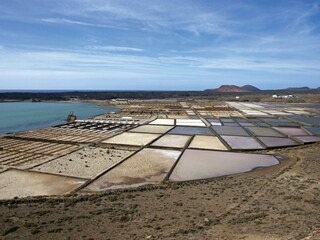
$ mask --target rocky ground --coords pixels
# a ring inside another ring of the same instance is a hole
[[[259,239],[320,239],[320,156],[320,143],[304,146],[275,150],[267,150],[258,152],[278,154],[289,158],[277,166],[249,173],[200,181],[145,187],[121,191],[111,191],[100,194],[88,195],[75,195],[66,197],[18,199],[0,202],[0,239]]]

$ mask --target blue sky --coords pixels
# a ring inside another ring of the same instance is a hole
[[[240,1],[215,0],[54,0],[0,0],[0,89],[70,89],[125,90],[198,90],[217,87],[223,84],[233,84],[238,85],[251,84],[263,89],[270,89],[299,86],[320,87],[320,1],[296,0],[280,0],[276,1],[264,0]]]

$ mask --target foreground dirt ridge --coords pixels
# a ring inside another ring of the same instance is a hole
[[[320,161],[319,155],[320,143],[293,148],[259,151],[263,153],[269,153],[285,156],[289,158],[277,166],[249,173],[200,181],[154,186],[147,186],[134,189],[111,191],[99,194],[91,194],[75,195],[64,197],[19,199],[0,202],[1,221],[0,234],[0,239],[320,239],[320,223],[319,219],[320,201],[319,197]]]

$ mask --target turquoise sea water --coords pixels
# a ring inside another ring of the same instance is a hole
[[[64,123],[67,117],[71,112],[76,115],[78,119],[86,119],[93,116],[109,112],[117,111],[117,108],[103,107],[92,104],[74,103],[48,103],[42,102],[38,103],[28,102],[16,102],[12,103],[0,103],[0,133],[5,133],[22,131],[34,129],[42,128]]]

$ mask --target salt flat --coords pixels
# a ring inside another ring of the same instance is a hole
[[[59,195],[66,194],[81,186],[86,180],[80,179],[67,177],[48,174],[28,171],[24,171],[12,169],[0,174],[0,199],[11,199],[15,197],[41,196],[46,195]]]
[[[92,178],[113,166],[118,163],[126,157],[133,153],[132,151],[110,149],[90,147],[85,147],[85,148],[49,162],[32,169],[37,171],[57,174],[83,178]]]
[[[145,148],[122,163],[102,176],[86,187],[82,191],[88,192],[93,191],[103,191],[109,189],[126,188],[131,187],[135,187],[147,184],[151,184],[160,183],[165,177],[179,156],[181,152],[179,151],[173,150],[151,149]]]

